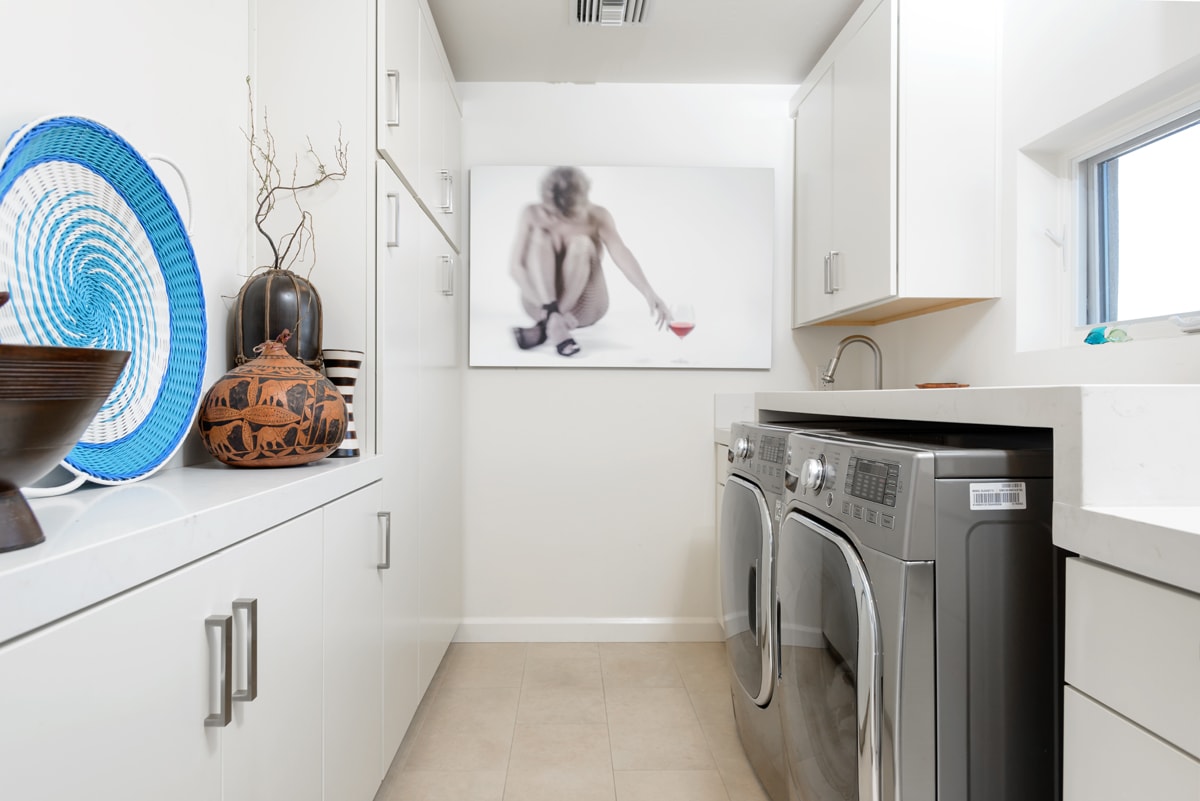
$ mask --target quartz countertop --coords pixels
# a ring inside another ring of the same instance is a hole
[[[1200,592],[1200,495],[1200,462],[1193,455],[1200,445],[1200,385],[1069,385],[1059,386],[788,392],[759,393],[755,397],[756,417],[761,422],[872,418],[1045,428],[1053,431],[1055,480],[1054,485],[1053,530],[1056,544],[1086,557],[1194,592]]]
[[[233,469],[214,462],[198,466],[168,469],[139,482],[107,487],[88,485],[62,496],[29,501],[46,537],[42,544],[0,554],[0,643],[132,588],[312,510],[381,478],[382,460],[373,456],[347,459],[325,459],[309,465],[272,469]]]

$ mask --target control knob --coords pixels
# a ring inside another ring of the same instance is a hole
[[[740,459],[748,459],[752,457],[753,453],[753,446],[749,439],[745,437],[739,437],[735,442],[732,449],[735,458]]]
[[[799,482],[802,487],[815,493],[819,492],[824,484],[827,477],[827,467],[823,455],[815,458],[805,458],[801,465],[799,477]]]

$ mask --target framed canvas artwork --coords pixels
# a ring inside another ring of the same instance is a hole
[[[474,367],[582,367],[770,369],[774,244],[773,171],[766,168],[548,166],[479,166],[470,171],[469,364]]]

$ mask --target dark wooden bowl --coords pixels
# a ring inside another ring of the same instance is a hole
[[[0,345],[0,552],[31,546],[44,540],[44,535],[20,489],[39,479],[55,467],[79,440],[115,385],[130,356],[129,351],[26,345]]]

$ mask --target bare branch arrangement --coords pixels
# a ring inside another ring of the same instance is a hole
[[[275,139],[269,127],[267,113],[263,112],[261,133],[256,126],[254,98],[249,75],[246,79],[249,105],[249,132],[242,131],[249,145],[251,160],[257,183],[255,219],[256,228],[271,246],[272,258],[271,269],[287,269],[311,252],[312,256],[310,268],[316,264],[316,252],[313,216],[301,204],[297,193],[314,188],[329,181],[340,181],[346,178],[348,167],[348,146],[343,137],[340,123],[337,142],[333,154],[336,169],[330,168],[316,151],[309,137],[306,155],[313,164],[314,177],[306,181],[300,178],[300,154],[294,157],[289,184],[284,182],[283,174],[279,166]],[[290,198],[299,214],[299,220],[291,231],[276,238],[266,231],[265,222],[280,200]]]

